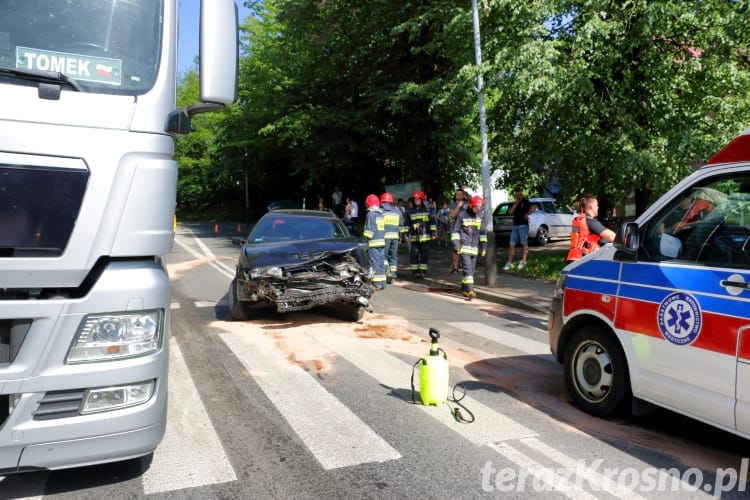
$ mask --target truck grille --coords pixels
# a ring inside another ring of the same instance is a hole
[[[11,155],[0,155],[0,225],[4,229],[0,233],[0,258],[27,257],[53,257],[62,255],[75,225],[89,178],[89,173],[82,161],[79,168],[66,168],[51,166],[40,167],[35,165],[18,164],[2,161]]]
[[[71,417],[80,415],[79,411],[85,394],[85,390],[81,389],[75,390],[51,391],[46,393],[40,401],[37,409],[33,414],[33,420],[47,420]]]

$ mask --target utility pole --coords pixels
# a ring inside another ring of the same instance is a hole
[[[478,71],[476,91],[478,95],[480,130],[482,156],[481,169],[483,192],[485,207],[483,211],[483,221],[487,231],[487,250],[485,266],[485,282],[487,286],[495,286],[497,277],[496,258],[496,253],[492,214],[490,163],[488,153],[486,123],[486,116],[484,102],[484,85],[481,67],[482,62],[479,17],[477,5],[477,0],[472,0],[472,8],[474,33],[475,61]]]

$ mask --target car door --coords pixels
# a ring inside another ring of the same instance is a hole
[[[569,233],[571,230],[571,226],[563,228],[563,222],[553,200],[546,200],[541,203],[543,211],[545,212],[545,218],[547,222],[550,237],[558,238],[565,234]]]
[[[634,395],[726,428],[750,431],[750,285],[750,174],[744,173],[710,179],[682,193],[644,227],[644,243],[637,262],[623,262],[615,323],[631,360],[631,381]],[[679,207],[691,205],[699,195],[708,198],[706,214],[689,225],[675,225],[672,233],[667,223]]]

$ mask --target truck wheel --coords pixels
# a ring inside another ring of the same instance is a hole
[[[237,280],[233,279],[229,287],[227,300],[230,318],[234,321],[247,321],[250,317],[250,305],[238,299]]]
[[[540,226],[537,231],[536,238],[536,243],[540,246],[544,246],[548,244],[549,240],[549,233],[547,228],[543,226]]]
[[[609,335],[599,327],[587,326],[576,332],[567,344],[564,361],[564,378],[569,393],[577,405],[590,414],[603,417],[619,413],[630,402],[631,394],[626,361],[619,346],[613,336]]]

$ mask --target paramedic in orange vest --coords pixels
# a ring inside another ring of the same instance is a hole
[[[580,259],[583,256],[592,252],[600,247],[600,239],[610,243],[614,241],[615,235],[614,231],[608,229],[600,222],[596,218],[598,214],[599,207],[597,198],[592,195],[586,195],[579,202],[579,212],[574,219],[572,225],[570,248],[567,258],[568,262]]]

